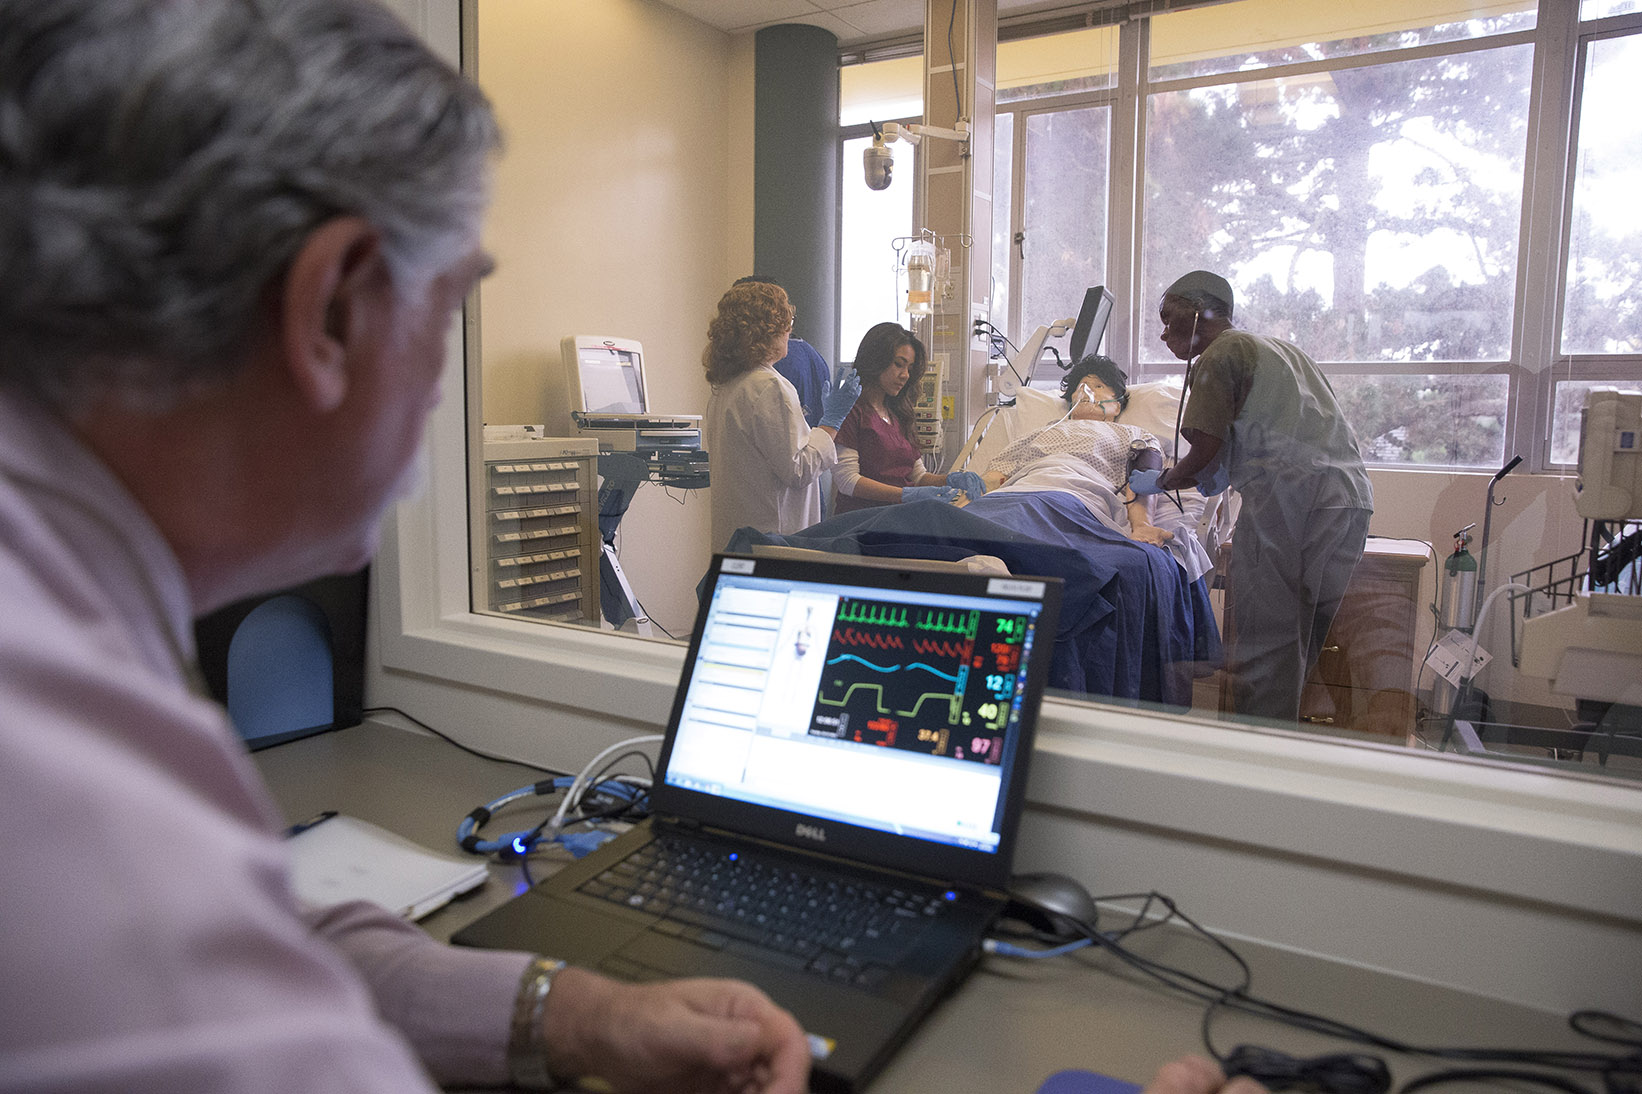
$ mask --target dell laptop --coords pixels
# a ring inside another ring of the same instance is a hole
[[[715,556],[658,761],[649,818],[456,934],[461,945],[536,950],[631,981],[680,976],[729,976],[753,982],[795,1015],[810,1037],[817,1090],[857,1090],[877,1073],[921,1018],[971,970],[1005,898],[1037,715],[1055,636],[1059,579],[939,572],[902,565]]]

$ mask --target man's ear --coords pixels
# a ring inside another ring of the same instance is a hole
[[[368,330],[372,317],[367,310],[380,305],[386,275],[378,231],[362,218],[346,215],[326,221],[308,235],[286,272],[279,300],[279,333],[284,365],[300,397],[317,413],[329,413],[342,403],[349,385],[348,360],[356,339]]]

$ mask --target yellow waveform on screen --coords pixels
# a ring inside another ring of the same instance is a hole
[[[834,700],[821,696],[818,700],[819,704],[838,707],[848,705],[857,690],[868,689],[875,693],[873,701],[875,709],[881,714],[892,714],[905,718],[915,718],[926,701],[935,700],[947,702],[949,710],[946,721],[955,725],[959,708],[958,696],[951,692],[926,692],[919,695],[912,708],[908,710],[891,710],[884,705],[882,684],[867,682],[858,682],[848,686],[842,698]],[[836,685],[843,686],[843,681],[835,681]]]

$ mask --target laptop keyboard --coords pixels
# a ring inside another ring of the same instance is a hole
[[[856,877],[795,870],[786,862],[696,841],[662,835],[578,888],[582,893],[665,917],[651,928],[704,946],[734,952],[771,964],[873,989],[883,983],[893,966],[944,912],[951,898],[941,889],[875,885]]]

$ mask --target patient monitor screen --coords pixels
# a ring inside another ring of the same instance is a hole
[[[577,367],[584,411],[594,413],[639,414],[646,412],[641,355],[638,351],[606,346],[580,346],[577,351]]]
[[[754,576],[722,575],[714,590],[664,780],[680,788],[992,853],[1000,848],[1005,770],[1019,759],[1022,707],[1041,605],[1038,601],[908,592],[821,583],[808,585]]]
[[[1097,353],[1111,314],[1115,298],[1103,285],[1087,289],[1069,343],[1070,358],[1074,363],[1087,354]]]

